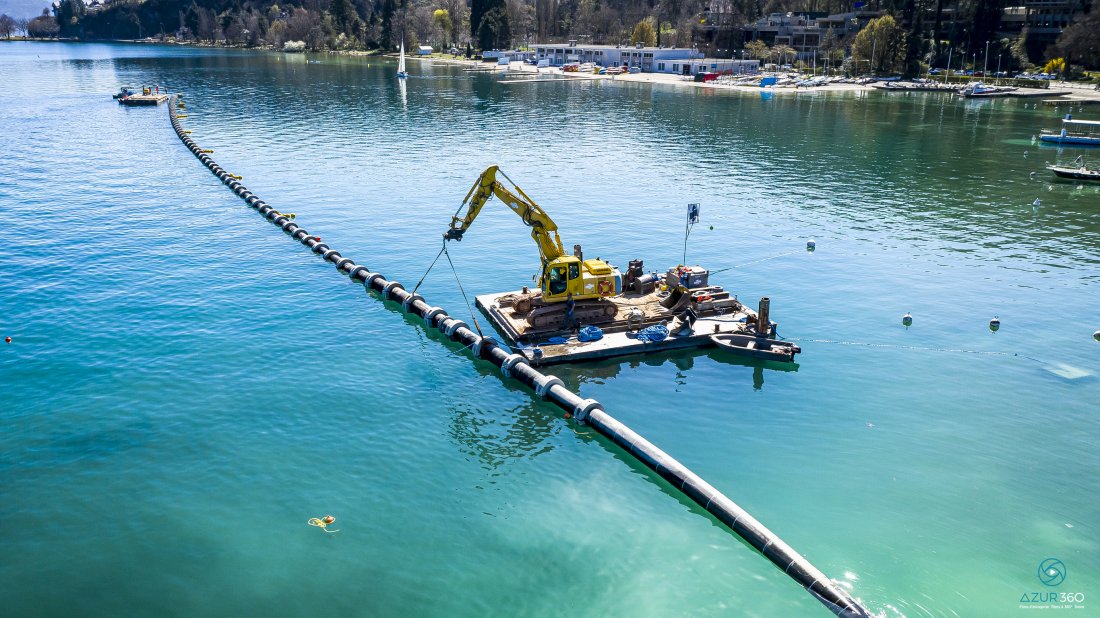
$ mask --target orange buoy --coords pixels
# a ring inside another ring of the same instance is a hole
[[[323,522],[327,525],[334,523],[335,519],[332,515],[328,515],[323,518]]]
[[[12,338],[9,336],[7,336],[5,337],[5,341],[8,345],[9,344],[12,342]]]

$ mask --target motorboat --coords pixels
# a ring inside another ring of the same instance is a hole
[[[1075,180],[1100,182],[1100,168],[1089,169],[1084,165],[1083,156],[1079,156],[1074,162],[1074,166],[1046,165],[1047,169],[1052,172],[1058,177]]]

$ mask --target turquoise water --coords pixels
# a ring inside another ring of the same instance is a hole
[[[713,278],[748,300],[769,294],[780,333],[804,346],[797,371],[782,371],[699,351],[557,369],[558,375],[723,490],[875,611],[890,615],[996,616],[1019,612],[1024,592],[1083,592],[1083,614],[1100,611],[1100,481],[1097,287],[1100,283],[1100,190],[1051,180],[1042,165],[1090,151],[1038,147],[1031,138],[1066,112],[1012,100],[972,102],[941,95],[795,94],[770,97],[605,82],[501,85],[453,67],[415,66],[403,93],[386,61],[141,46],[8,43],[0,46],[0,131],[7,145],[0,203],[6,246],[0,253],[0,335],[14,338],[0,349],[0,611],[7,615],[829,615],[816,601],[722,527],[603,439],[562,419],[560,412],[369,295],[258,217],[193,159],[169,128],[166,110],[120,108],[107,96],[123,84],[159,83],[186,94],[192,136],[256,193],[348,256],[407,284],[416,283],[434,256],[451,215],[482,168],[496,162],[558,221],[564,241],[619,264],[640,256],[652,270],[680,261],[684,204],[701,202],[704,223],[692,232],[688,261],[729,269]],[[489,207],[452,255],[468,293],[516,288],[529,280],[538,258],[525,228],[503,209]],[[466,310],[452,274],[437,267],[420,291],[458,316]],[[1050,556],[1064,562],[1068,578],[1056,589],[1038,582],[1037,565]],[[305,521],[330,512],[340,532],[328,536]],[[985,324],[996,314],[1004,326],[995,334]]]

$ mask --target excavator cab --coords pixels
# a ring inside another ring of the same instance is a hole
[[[548,303],[564,301],[570,293],[577,300],[594,299],[613,295],[621,292],[620,276],[617,271],[601,260],[584,260],[576,256],[562,256],[552,260],[547,264],[542,283],[543,300]]]

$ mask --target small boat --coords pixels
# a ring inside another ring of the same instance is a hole
[[[1077,167],[1053,165],[1046,165],[1047,169],[1059,177],[1076,180],[1100,182],[1100,168],[1092,169],[1088,168],[1083,164],[1083,155],[1078,157],[1073,164]]]
[[[135,94],[135,88],[128,86],[122,86],[119,91],[119,92],[112,95],[115,100],[123,99],[132,95]]]
[[[1084,145],[1100,146],[1100,121],[1092,120],[1074,120],[1068,113],[1062,121],[1062,129],[1058,132],[1043,129],[1040,135],[1040,140],[1049,143]]]
[[[718,348],[741,356],[785,362],[793,362],[794,355],[801,352],[800,346],[792,343],[746,334],[724,333],[710,335],[710,339]]]
[[[987,86],[982,82],[976,82],[958,91],[958,95],[969,98],[996,97],[1008,96],[1016,90],[1016,88],[1010,87]]]
[[[403,40],[402,40],[400,48],[399,64],[396,76],[400,79],[408,78],[408,74],[406,71],[405,52]]]

